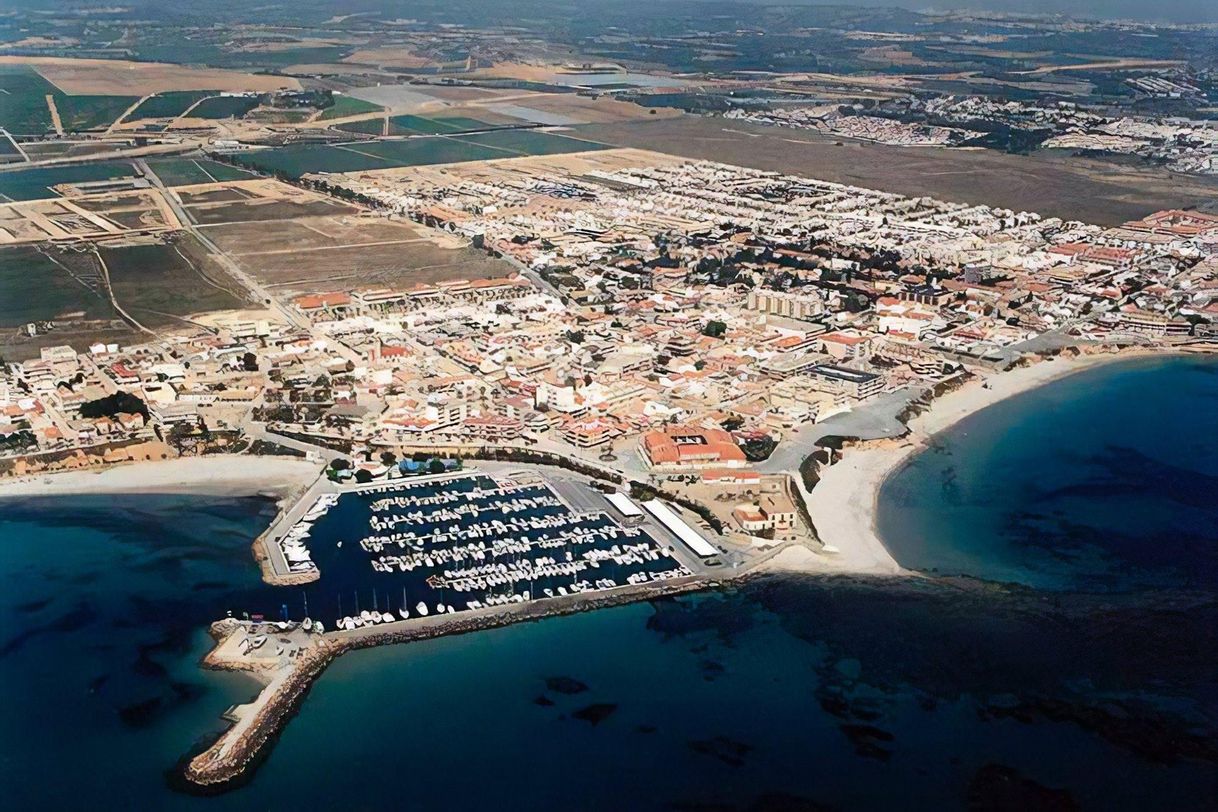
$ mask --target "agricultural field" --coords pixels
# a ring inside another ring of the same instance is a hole
[[[432,118],[413,115],[398,115],[390,118],[389,135],[428,135],[451,134],[475,130],[483,130],[497,126],[474,118],[456,117],[442,117]]]
[[[136,121],[142,119],[173,118],[179,116],[193,105],[205,98],[216,95],[217,91],[173,91],[161,93],[146,99],[130,114],[126,117],[125,121]]]
[[[148,165],[166,186],[172,187],[214,183],[224,181],[249,180],[257,176],[239,168],[206,159],[185,159],[171,158],[148,161]]]
[[[139,96],[113,95],[68,95],[27,66],[0,64],[0,126],[15,134],[42,135],[55,129],[47,97],[51,97],[59,114],[63,129],[68,132],[105,128],[114,122],[124,111],[138,100]]]
[[[272,290],[285,295],[311,291],[386,285],[408,286],[418,282],[437,282],[445,279],[502,276],[512,272],[511,266],[463,244],[460,240],[407,221],[391,220],[362,213],[359,209],[272,180],[183,189],[178,193],[205,235]]]
[[[334,102],[332,106],[322,111],[319,120],[328,120],[369,113],[378,112],[384,109],[379,105],[349,96],[336,94],[333,98]]]
[[[71,166],[19,169],[0,172],[0,202],[35,200],[60,196],[49,187],[61,184],[106,180],[136,176],[136,171],[129,162],[106,162]]]
[[[40,348],[61,344],[83,346],[96,341],[128,343],[136,338],[136,332],[120,320],[110,304],[108,292],[96,263],[80,247],[24,246],[0,246],[0,356],[11,361],[21,361],[38,357]],[[40,332],[32,337],[19,328],[30,321],[40,323]],[[54,322],[52,330],[46,322]]]
[[[341,145],[298,145],[241,153],[233,157],[240,162],[268,173],[281,172],[292,178],[318,172],[339,173],[409,166],[454,163],[543,154],[557,154],[605,148],[602,144],[538,131],[501,130],[471,135],[424,137],[407,139],[357,142]]]
[[[605,144],[533,130],[505,130],[463,136],[460,140],[519,155],[545,155],[605,149]]]
[[[378,157],[387,167],[437,164],[484,160],[505,156],[492,149],[460,139],[451,137],[430,137],[401,140],[385,140],[357,145],[361,153]]]
[[[238,118],[248,113],[259,105],[260,98],[252,96],[214,96],[201,100],[188,114],[188,118],[215,119]]]
[[[214,270],[206,258],[206,250],[190,235],[178,235],[175,240],[141,245],[99,248],[99,252],[108,269],[111,288],[115,299],[123,309],[144,326],[152,329],[180,324],[183,316],[210,311],[239,308],[246,304],[235,292],[235,285],[230,279]]]
[[[107,319],[115,317],[103,282],[96,270],[86,273],[70,272],[56,256],[64,253],[64,249],[29,246],[0,246],[0,328],[10,328],[34,321],[53,320],[69,314],[82,313],[86,319]]]
[[[45,96],[59,92],[56,87],[44,79],[36,72],[23,66],[11,65],[0,65],[0,126],[14,134],[42,134],[52,129],[52,120]]]
[[[274,180],[258,180],[183,188],[176,193],[197,223],[204,225],[223,223],[276,221],[315,216],[330,216],[356,214],[358,209],[325,196],[292,187]]]
[[[56,95],[55,102],[64,132],[78,132],[90,130],[105,130],[122,116],[126,110],[138,101],[140,97],[122,96],[68,96]]]
[[[368,119],[334,125],[334,129],[347,132],[379,136],[384,134],[385,126],[385,118],[379,116],[378,118]]]
[[[437,242],[437,234],[415,224],[356,216],[331,216],[258,223],[234,223],[209,226],[205,233],[269,288],[286,295],[319,290],[350,289],[382,285],[407,286],[459,278],[485,278],[510,274],[513,267],[478,250],[455,243]]]
[[[316,172],[344,172],[383,168],[390,165],[380,157],[357,151],[361,145],[335,146],[312,144],[297,144],[283,147],[238,153],[233,156],[235,160],[245,165],[270,173],[281,172],[292,178],[298,178],[305,174]]]

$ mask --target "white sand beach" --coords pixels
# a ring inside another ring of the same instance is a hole
[[[823,472],[808,501],[808,509],[821,541],[838,552],[816,553],[804,548],[790,548],[765,564],[767,570],[892,575],[911,574],[896,562],[885,547],[875,527],[878,495],[883,484],[909,456],[925,446],[930,437],[952,426],[960,420],[1006,398],[1103,363],[1130,358],[1127,354],[1105,354],[1048,360],[1006,372],[978,376],[960,388],[935,400],[927,410],[909,423],[910,433],[901,439],[872,441],[866,447],[846,449],[841,460]]]
[[[211,495],[248,495],[270,493],[283,496],[315,480],[320,473],[319,465],[296,458],[228,455],[200,456],[161,461],[131,463],[103,469],[42,474],[0,481],[0,498],[57,495],[61,494],[149,492],[164,493],[195,493]]]

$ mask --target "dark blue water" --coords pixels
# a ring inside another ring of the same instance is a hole
[[[219,798],[190,797],[171,790],[164,775],[198,739],[221,729],[220,712],[253,693],[244,678],[199,671],[209,619],[282,603],[282,591],[260,585],[248,544],[270,519],[273,508],[258,500],[144,496],[0,501],[0,792],[7,808],[186,809],[692,809],[957,808],[1212,809],[1218,801],[1215,600],[1203,548],[1193,568],[1176,549],[1169,564],[1102,550],[1053,569],[1032,568],[1011,539],[994,542],[1004,576],[1030,571],[1051,590],[961,577],[893,582],[843,578],[764,578],[732,591],[529,623],[490,632],[358,652],[339,659],[319,681],[251,783]],[[1126,412],[1121,447],[1141,448],[1143,394],[1166,409],[1160,389],[1184,385],[1194,419],[1208,404],[1207,374],[1187,361],[1124,371],[1141,381],[1131,390],[1117,367],[1086,386],[1097,396],[1108,386],[1129,396],[1104,400]],[[1182,513],[1177,489],[1152,489],[1172,496],[1167,508],[1148,497],[1144,509],[1191,529],[1206,500]],[[1061,495],[1069,483],[1037,481],[1062,512],[1088,504],[1084,495]],[[1042,454],[1058,454],[1088,434],[1076,429],[1043,436]],[[1160,438],[1147,457],[1176,469],[1197,466],[1189,454],[1168,458]],[[1040,421],[1031,407],[993,435],[1000,440]],[[990,479],[1023,470],[990,451]],[[1077,399],[1063,398],[1055,413],[1070,422]],[[1204,448],[1212,436],[1176,448]]]
[[[907,567],[943,573],[962,574],[1056,590],[1115,591],[1157,588],[1214,589],[1218,584],[1218,358],[1141,359],[1094,368],[999,403],[962,421],[950,431],[933,439],[930,450],[913,458],[882,490],[877,526],[894,556]]]
[[[336,505],[312,524],[305,542],[321,574],[316,582],[295,589],[287,605],[287,617],[301,619],[307,612],[334,630],[339,618],[356,615],[362,610],[388,611],[396,618],[402,606],[415,618],[420,601],[434,613],[437,603],[452,607],[455,612],[466,611],[469,600],[485,601],[489,596],[528,592],[539,598],[571,589],[575,581],[590,584],[605,578],[624,586],[635,573],[689,572],[665,552],[655,559],[619,563],[607,558],[574,573],[474,588],[437,581],[445,572],[496,565],[510,567],[544,558],[583,565],[586,552],[646,544],[649,549],[661,550],[661,546],[642,529],[625,529],[604,512],[574,516],[549,486],[539,483],[520,486],[506,494],[498,492],[501,483],[484,474],[434,482],[403,482],[396,486],[343,494]],[[396,561],[417,552],[426,555],[473,543],[481,543],[488,548],[482,561],[469,557],[454,562],[436,559],[431,567],[422,562],[410,570]],[[512,522],[555,518],[573,521],[560,527],[518,528]],[[528,541],[530,549],[495,552],[491,548],[495,541]],[[454,501],[436,505],[411,505],[404,499],[435,497],[442,494],[454,497]],[[486,529],[491,521],[500,521],[509,529],[474,536],[471,528]],[[389,540],[405,532],[417,535],[417,546],[397,544]],[[601,532],[605,535],[575,542],[575,533]],[[378,530],[369,523],[377,520],[393,523]],[[371,540],[384,546],[366,548],[363,542]],[[388,564],[383,570],[374,569],[372,561]],[[525,508],[519,500],[534,500],[534,506]],[[505,505],[514,502],[514,509],[505,512]]]

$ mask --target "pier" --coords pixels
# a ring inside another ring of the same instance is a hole
[[[229,715],[236,720],[211,746],[188,762],[183,777],[202,792],[221,792],[256,767],[288,720],[297,710],[314,682],[335,658],[353,650],[386,644],[400,643],[489,629],[516,623],[673,596],[719,587],[722,581],[694,575],[678,579],[627,586],[590,595],[569,595],[502,607],[488,607],[452,615],[433,616],[351,631],[312,633],[295,624],[271,624],[297,645],[290,656],[285,652],[268,659],[241,652],[242,642],[266,625],[228,619],[214,623],[211,630],[218,646],[203,660],[205,668],[249,672],[265,684],[255,701],[229,710]]]

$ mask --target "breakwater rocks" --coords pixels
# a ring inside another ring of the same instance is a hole
[[[270,675],[265,688],[253,703],[244,707],[234,723],[215,743],[186,763],[183,773],[187,788],[206,795],[222,792],[240,785],[263,760],[278,734],[296,711],[314,683],[331,661],[347,651],[485,630],[519,622],[554,617],[720,587],[724,581],[692,576],[627,587],[605,594],[564,596],[501,608],[414,620],[379,628],[327,633]],[[203,659],[205,667],[222,670],[252,670],[246,666],[215,656],[215,650]],[[219,648],[234,628],[233,621],[219,621],[211,627]]]

